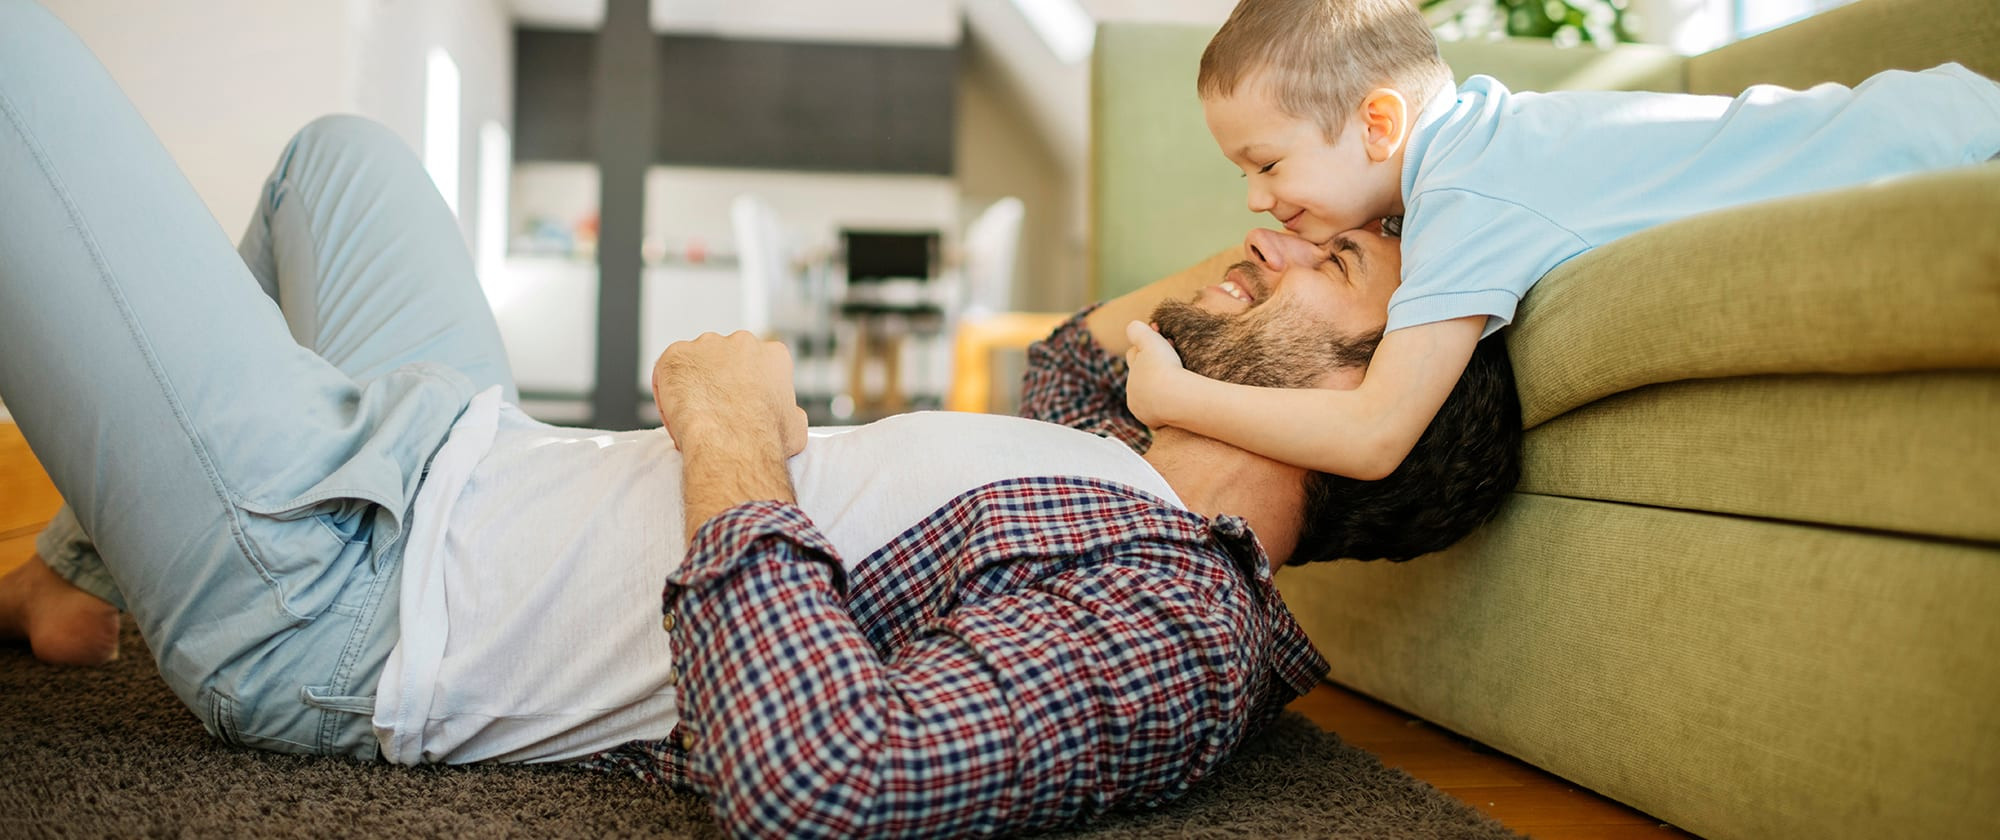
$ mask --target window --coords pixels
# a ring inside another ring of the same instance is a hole
[[[424,159],[426,168],[453,214],[458,214],[460,153],[461,87],[459,70],[455,62],[443,48],[433,46],[428,55],[426,78],[424,135]]]
[[[1094,46],[1095,24],[1087,12],[1074,0],[1012,0],[1015,6],[1042,40],[1061,61],[1067,64],[1075,64],[1088,57]]]
[[[498,276],[503,269],[508,248],[509,210],[508,192],[511,169],[510,134],[498,121],[487,120],[480,126],[479,137],[477,199],[476,269],[482,279]]]
[[[1848,3],[1853,0],[1733,0],[1734,6],[1732,40],[1742,39]]]

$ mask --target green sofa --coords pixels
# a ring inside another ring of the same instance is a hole
[[[1494,521],[1452,549],[1402,564],[1347,562],[1284,571],[1280,586],[1341,682],[1708,838],[2000,837],[2000,163],[1717,212],[1649,230],[1572,261],[1547,276],[1525,300],[1509,336],[1524,412],[1524,477]],[[1100,30],[1093,74],[1092,273],[1101,295],[1133,288],[1237,241],[1251,223],[1235,172],[1209,144],[1192,87],[1196,61],[1210,31],[1184,26],[1108,25]],[[1991,0],[1865,0],[1705,54],[1686,58],[1648,47],[1571,51],[1516,43],[1445,44],[1458,73],[1488,72],[1519,89],[1598,87],[1733,93],[1752,83],[1854,83],[1883,68],[1922,68],[1951,59],[2000,77],[2000,8]]]

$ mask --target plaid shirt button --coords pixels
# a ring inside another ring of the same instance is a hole
[[[662,624],[662,630],[669,632],[673,631],[676,623],[676,618],[674,614],[670,612],[663,615]]]
[[[683,729],[680,735],[680,743],[683,749],[687,750],[691,750],[695,747],[696,737],[694,733],[690,730]]]

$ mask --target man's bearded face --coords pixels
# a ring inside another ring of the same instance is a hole
[[[1259,387],[1301,388],[1314,387],[1326,373],[1341,367],[1365,367],[1380,337],[1379,333],[1365,336],[1342,336],[1332,326],[1276,300],[1262,300],[1240,314],[1226,315],[1206,311],[1185,300],[1164,300],[1151,315],[1161,334],[1173,343],[1186,369],[1210,378]],[[1251,263],[1240,263],[1231,270],[1261,273],[1261,268]]]

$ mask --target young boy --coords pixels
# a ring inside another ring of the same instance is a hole
[[[1455,89],[1429,29],[1411,0],[1243,0],[1206,48],[1197,81],[1208,125],[1223,153],[1246,173],[1251,211],[1271,213],[1288,230],[1320,246],[1337,245],[1336,233],[1402,215],[1403,281],[1392,300],[1384,336],[1359,388],[1350,391],[1261,389],[1212,381],[1183,370],[1167,338],[1136,321],[1129,324],[1129,406],[1149,426],[1180,426],[1295,465],[1361,479],[1384,478],[1402,461],[1446,398],[1479,340],[1509,323],[1520,297],[1551,268],[1596,246],[1665,221],[1724,207],[1911,172],[1977,163],[2000,153],[2000,85],[1952,63],[1918,73],[1885,72],[1852,89],[1827,83],[1801,92],[1759,85],[1736,97],[1620,92],[1513,93],[1489,77],[1475,76]],[[1252,284],[1226,284],[1207,300],[1232,315],[1263,303]]]

